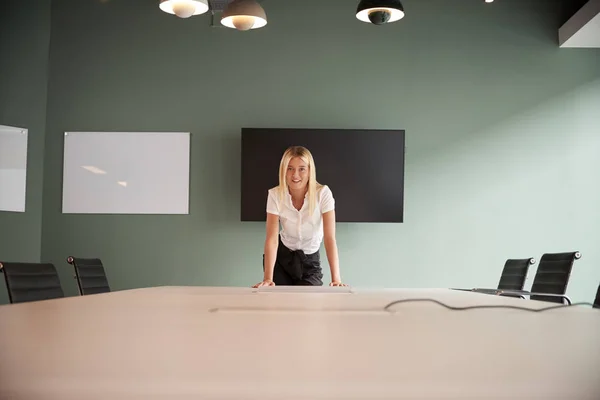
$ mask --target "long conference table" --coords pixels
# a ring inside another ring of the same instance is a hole
[[[452,310],[430,300],[436,300],[451,307],[507,305],[538,309],[556,304],[446,289],[385,289],[282,287],[261,289],[224,287],[157,287],[0,306],[0,399],[23,400],[119,400],[258,399],[262,400],[347,399],[559,399],[563,400],[600,399],[600,310],[579,306],[536,312],[511,308]]]

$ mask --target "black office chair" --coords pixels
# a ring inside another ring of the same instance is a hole
[[[497,289],[502,290],[523,290],[530,265],[535,264],[536,260],[533,258],[528,258],[526,259],[511,259],[507,260],[503,269]]]
[[[596,295],[593,305],[593,308],[599,308],[600,310],[600,284],[599,286]]]
[[[50,299],[63,298],[64,294],[58,274],[53,264],[49,263],[6,263],[0,263],[0,269],[4,275],[10,303],[19,303],[44,300]]]
[[[505,262],[498,285],[496,289],[486,288],[475,288],[470,291],[487,294],[497,294],[501,291],[505,290],[518,291],[522,291],[524,286],[530,265],[535,264],[536,260],[533,258],[528,258],[524,259],[509,259]]]
[[[522,291],[502,290],[497,294],[502,295],[513,296],[517,295],[521,297],[529,296],[529,299],[550,302],[572,304],[570,298],[565,294],[574,262],[581,257],[580,252],[567,252],[563,253],[547,253],[542,256],[530,291]]]
[[[111,291],[103,265],[100,259],[96,258],[77,258],[71,256],[67,258],[67,262],[73,266],[75,271],[75,275],[74,277],[77,281],[80,295],[89,295],[109,292]]]

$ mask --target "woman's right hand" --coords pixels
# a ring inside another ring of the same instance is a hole
[[[268,279],[266,279],[261,282],[258,283],[251,287],[256,288],[264,286],[275,286],[275,284],[272,280]]]

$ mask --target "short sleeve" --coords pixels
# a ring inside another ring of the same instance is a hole
[[[327,186],[323,186],[321,190],[320,199],[320,205],[321,213],[325,213],[331,211],[335,209],[335,201],[333,197],[333,195],[329,187]]]
[[[268,195],[266,208],[266,212],[272,214],[279,215],[279,205],[275,194],[273,189],[272,189],[268,191]]]

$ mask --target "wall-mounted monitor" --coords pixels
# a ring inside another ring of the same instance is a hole
[[[266,205],[268,189],[278,185],[278,171],[281,158],[287,147],[294,145],[300,145],[309,149],[315,160],[317,179],[320,183],[328,185],[332,191],[336,203],[336,221],[341,222],[371,222],[402,223],[404,218],[404,177],[405,155],[405,130],[313,129],[243,128],[241,134],[241,221],[266,221]]]

